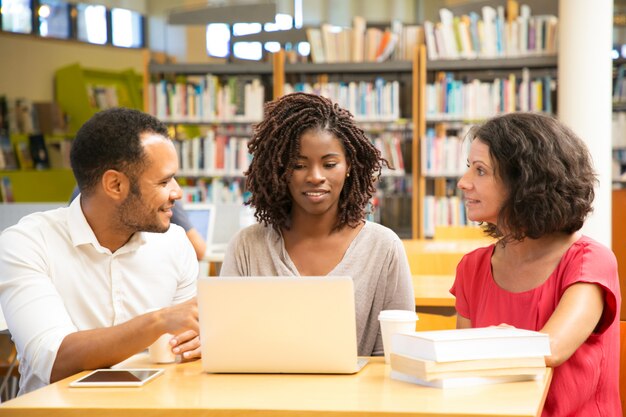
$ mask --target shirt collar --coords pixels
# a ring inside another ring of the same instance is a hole
[[[81,193],[69,204],[68,216],[67,223],[72,242],[75,247],[87,244],[93,245],[95,249],[102,253],[111,253],[109,249],[100,244],[84,215],[81,205]],[[144,232],[135,232],[126,244],[116,251],[117,254],[135,251],[146,242]]]

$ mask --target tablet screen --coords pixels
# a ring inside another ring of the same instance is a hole
[[[70,386],[76,387],[85,386],[139,386],[161,374],[164,371],[161,369],[100,369],[94,371],[87,375],[71,383]]]

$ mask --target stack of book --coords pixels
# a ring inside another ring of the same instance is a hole
[[[405,333],[392,335],[391,369],[391,378],[402,381],[440,388],[530,380],[544,377],[546,368],[544,357],[550,355],[549,335],[542,333],[509,327],[488,327],[480,328]]]
[[[445,59],[460,59],[518,57],[537,55],[555,55],[557,51],[558,18],[554,15],[532,15],[529,5],[520,4],[517,0],[508,0],[506,7],[502,5],[494,7],[487,5],[481,7],[480,11],[471,12],[467,15],[455,16],[450,9],[443,8],[439,10],[440,22],[424,21],[424,36],[429,60]]]

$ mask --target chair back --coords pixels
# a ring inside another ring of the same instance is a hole
[[[484,239],[488,239],[483,231],[481,227],[475,226],[435,226],[435,230],[433,238],[435,240],[451,240],[470,239],[477,240]]]
[[[626,321],[623,320],[619,322],[619,353],[620,351],[619,360],[619,394],[622,400],[622,414],[626,417]]]

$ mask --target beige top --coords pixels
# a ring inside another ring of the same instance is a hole
[[[360,356],[383,355],[383,348],[378,317],[380,311],[389,309],[414,310],[414,295],[412,285],[412,278],[404,249],[401,241],[393,231],[377,223],[367,222],[351,243],[342,259],[328,275],[335,276],[351,276],[354,282],[358,352]],[[270,227],[255,224],[239,232],[229,243],[220,273],[221,276],[300,276],[299,272],[286,251],[282,235]]]

